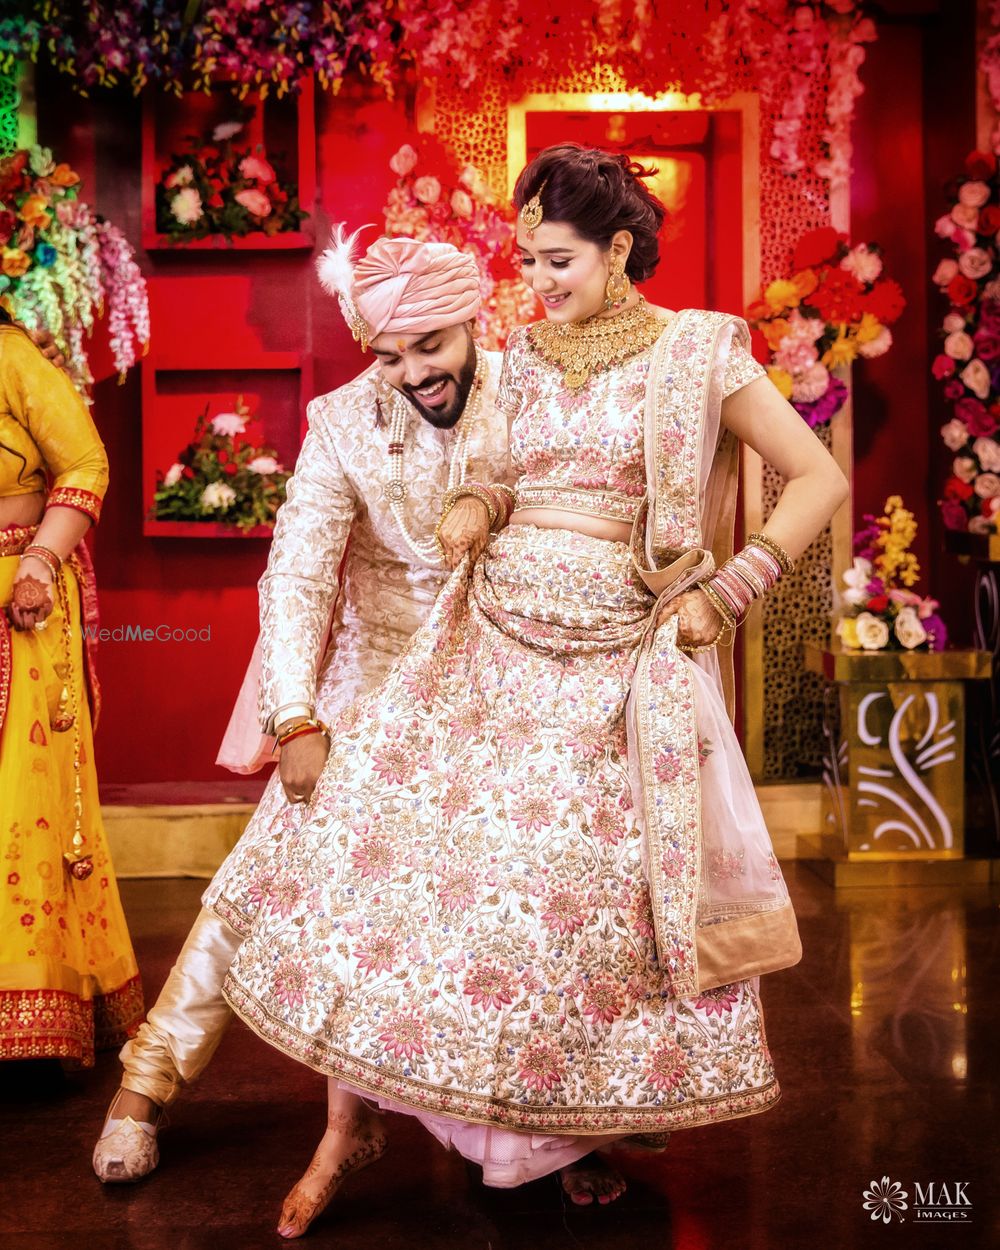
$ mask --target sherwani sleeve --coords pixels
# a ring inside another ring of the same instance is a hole
[[[337,593],[339,568],[358,503],[338,455],[334,429],[324,402],[313,400],[308,409],[309,429],[287,487],[286,500],[278,512],[267,568],[259,581],[261,662],[260,715],[265,733],[273,732],[275,712],[293,703],[314,706],[319,653]]]

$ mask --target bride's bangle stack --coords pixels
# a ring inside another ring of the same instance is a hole
[[[495,532],[503,528],[507,523],[514,510],[515,494],[514,489],[506,485],[493,483],[488,485],[474,481],[466,481],[448,491],[444,497],[442,514],[437,527],[439,533],[442,523],[460,498],[464,496],[470,496],[478,499],[487,507],[490,530]]]
[[[781,576],[794,570],[794,562],[779,544],[762,533],[750,533],[746,546],[727,561],[709,579],[698,584],[715,608],[724,622],[720,637],[728,630],[733,630],[742,622],[754,600],[760,598],[773,587]]]

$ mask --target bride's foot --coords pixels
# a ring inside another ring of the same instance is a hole
[[[137,1181],[151,1173],[159,1163],[157,1136],[162,1108],[148,1097],[120,1088],[109,1108],[101,1134],[93,1153],[93,1169],[103,1183],[124,1183]]]
[[[386,1138],[381,1129],[378,1116],[363,1106],[354,1114],[331,1114],[327,1129],[306,1172],[284,1200],[277,1232],[288,1239],[302,1236],[317,1217],[327,1206],[346,1178],[381,1157],[386,1147]]]
[[[592,1153],[560,1170],[560,1181],[564,1192],[575,1205],[590,1205],[596,1201],[599,1205],[606,1205],[616,1200],[625,1192],[626,1184],[621,1174],[598,1154]]]

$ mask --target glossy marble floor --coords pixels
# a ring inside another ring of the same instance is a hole
[[[776,1108],[758,1117],[676,1134],[665,1155],[622,1161],[630,1191],[615,1208],[567,1210],[552,1178],[515,1191],[486,1191],[460,1159],[447,1154],[404,1117],[394,1120],[392,1146],[380,1165],[355,1179],[304,1244],[341,1250],[733,1250],[863,1250],[902,1246],[924,1250],[1000,1246],[996,1168],[1000,1122],[995,1077],[1000,1045],[997,890],[831,890],[800,865],[787,865],[806,952],[798,968],[767,978],[763,988],[769,1036],[785,1094]],[[272,1231],[283,1194],[305,1165],[324,1123],[322,1081],[234,1026],[202,1082],[174,1109],[159,1171],[139,1186],[102,1188],[90,1171],[89,1153],[119,1072],[113,1054],[100,1057],[96,1070],[69,1076],[0,1063],[0,1245],[6,1250],[244,1250],[283,1244]],[[131,881],[122,890],[151,1002],[197,909],[200,884],[192,881]],[[862,1192],[885,1175],[908,1193],[908,1209],[872,1223]],[[930,1201],[949,1202],[961,1219],[927,1222]]]

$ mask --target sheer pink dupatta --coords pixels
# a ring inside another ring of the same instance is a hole
[[[277,760],[275,737],[262,734],[259,711],[260,697],[261,665],[260,640],[258,636],[216,759],[216,764],[238,774],[252,774],[268,763]]]

